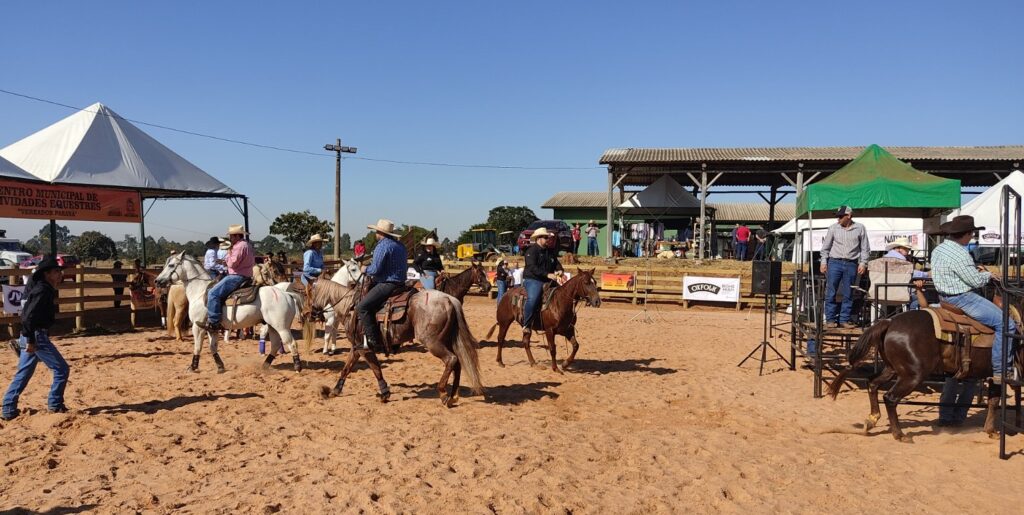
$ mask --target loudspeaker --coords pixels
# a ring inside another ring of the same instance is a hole
[[[752,294],[759,295],[776,295],[780,294],[781,286],[781,281],[782,265],[781,261],[752,261]]]

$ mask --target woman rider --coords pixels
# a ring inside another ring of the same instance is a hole
[[[308,286],[310,282],[314,282],[323,272],[324,262],[322,253],[323,239],[319,234],[313,234],[306,244],[308,248],[303,255],[303,269],[301,281],[304,285]]]
[[[436,241],[432,238],[428,238],[422,242],[422,249],[417,255],[413,263],[413,267],[421,276],[420,280],[424,288],[430,290],[435,289],[435,282],[438,275],[444,268],[440,254],[436,251]]]
[[[542,227],[533,232],[531,236],[532,243],[525,252],[525,264],[523,276],[523,285],[527,295],[523,313],[523,327],[524,337],[529,337],[534,318],[537,314],[541,306],[541,298],[545,284],[552,281],[562,281],[562,267],[557,258],[557,250],[547,245],[551,235],[546,228]]]

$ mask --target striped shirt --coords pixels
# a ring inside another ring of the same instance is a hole
[[[821,250],[821,255],[836,259],[854,260],[865,266],[869,258],[870,247],[865,226],[853,221],[849,227],[844,228],[838,223],[831,225],[826,234]]]
[[[940,295],[949,296],[962,294],[987,284],[991,277],[991,273],[978,271],[972,258],[965,247],[954,241],[948,239],[934,249],[931,260],[933,282]]]
[[[373,250],[372,261],[366,270],[366,274],[370,276],[378,283],[402,283],[406,282],[408,265],[407,260],[407,252],[404,245],[391,238],[384,238],[379,240]]]

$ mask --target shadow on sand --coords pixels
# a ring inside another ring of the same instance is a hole
[[[575,360],[568,370],[570,372],[596,374],[601,375],[612,373],[639,372],[660,375],[674,374],[678,371],[672,368],[658,367],[652,367],[651,364],[659,360],[652,358],[644,359],[612,360],[599,360],[579,359]]]
[[[230,400],[256,398],[263,398],[261,394],[251,393],[238,394],[229,393],[218,395],[180,396],[165,400],[152,400],[139,403],[92,407],[84,410],[88,415],[111,414],[120,414],[134,412],[150,414],[165,410],[169,411],[193,404],[215,401],[219,399],[226,399]]]

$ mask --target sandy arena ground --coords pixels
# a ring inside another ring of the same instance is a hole
[[[654,325],[628,321],[638,311],[630,305],[606,303],[601,309],[581,309],[579,372],[562,375],[527,366],[522,348],[505,350],[506,369],[496,367],[494,345],[484,342],[481,354],[487,397],[464,395],[457,408],[443,409],[433,389],[441,370],[441,362],[416,347],[395,356],[384,371],[395,393],[390,404],[378,403],[372,374],[363,366],[350,378],[344,397],[321,401],[316,390],[335,381],[342,359],[306,353],[309,369],[296,376],[285,358],[270,372],[261,371],[255,341],[232,342],[221,349],[229,371],[218,376],[205,349],[199,375],[186,373],[191,346],[161,339],[159,331],[56,341],[73,368],[66,398],[74,413],[65,416],[44,412],[50,374],[42,367],[21,400],[28,414],[0,425],[0,510],[221,513],[255,512],[478,513],[824,512],[1011,513],[1022,500],[1014,481],[1024,476],[1024,455],[998,461],[997,444],[980,432],[982,413],[973,414],[965,430],[937,432],[934,408],[901,407],[914,444],[896,443],[884,424],[865,437],[859,427],[869,408],[864,392],[843,393],[836,402],[811,398],[810,371],[784,371],[778,363],[762,378],[754,365],[739,369],[735,364],[761,339],[760,313],[659,308]],[[494,314],[491,301],[469,297],[466,312],[476,337],[483,338]],[[15,366],[14,354],[0,350],[0,381],[5,389]],[[1024,449],[1024,435],[1009,440],[1012,450]]]

